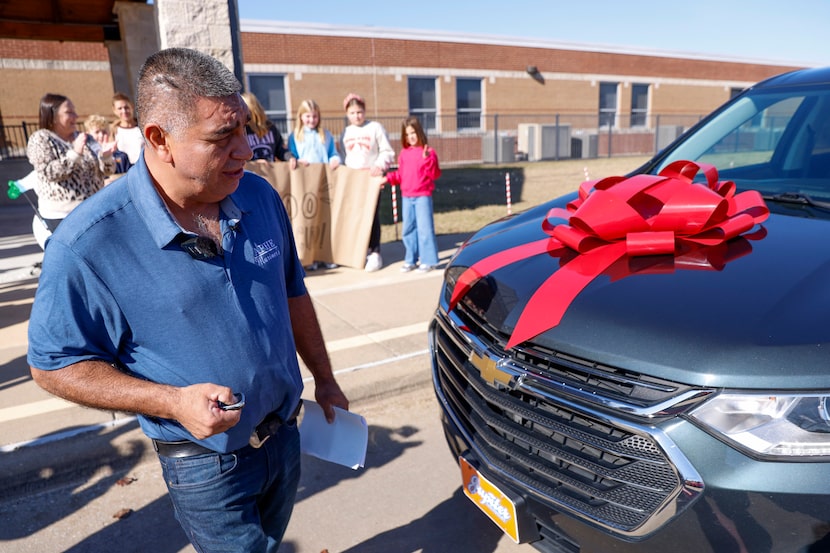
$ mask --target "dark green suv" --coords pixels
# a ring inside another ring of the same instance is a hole
[[[830,68],[797,70],[759,83],[724,105],[631,175],[585,184],[578,192],[488,225],[461,246],[446,270],[440,304],[430,328],[433,376],[450,448],[459,461],[465,494],[517,542],[529,542],[540,551],[578,553],[641,552],[830,552]]]

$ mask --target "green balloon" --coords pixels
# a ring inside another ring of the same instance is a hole
[[[19,188],[16,183],[16,181],[10,180],[8,183],[8,190],[7,194],[10,199],[14,200],[20,197],[21,193]]]

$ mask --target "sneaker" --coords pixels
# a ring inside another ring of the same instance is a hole
[[[330,263],[321,261],[315,261],[307,267],[305,267],[307,271],[315,271],[323,269],[334,269],[339,267],[339,265],[334,263]]]
[[[434,265],[430,265],[422,264],[417,267],[417,272],[422,273],[426,273],[431,271],[435,269],[437,267]]]
[[[405,263],[405,264],[401,266],[400,271],[403,273],[407,273],[412,271],[417,268],[417,264],[413,264]]]
[[[382,257],[379,253],[373,252],[368,255],[365,267],[365,272],[373,272],[379,270],[383,265]]]

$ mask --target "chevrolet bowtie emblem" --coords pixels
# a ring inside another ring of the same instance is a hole
[[[497,382],[509,387],[511,379],[510,375],[500,369],[496,361],[488,356],[481,356],[474,349],[469,356],[470,363],[478,369],[483,380],[492,386]]]

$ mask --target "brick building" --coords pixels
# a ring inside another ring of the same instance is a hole
[[[383,121],[394,140],[399,120],[410,112],[421,116],[432,136],[462,136],[495,131],[516,137],[525,149],[541,123],[566,127],[571,136],[592,128],[633,134],[660,126],[684,128],[750,84],[797,67],[756,60],[726,59],[648,50],[617,49],[541,40],[331,25],[243,20],[240,27],[245,86],[257,95],[273,118],[286,129],[302,99],[313,98],[320,104],[326,125],[336,134],[343,119],[342,98],[349,92],[360,93],[367,101],[367,116]],[[35,122],[39,97],[46,92],[59,92],[72,98],[82,119],[93,112],[109,115],[113,86],[108,51],[104,44],[0,39],[0,123],[9,126]]]

